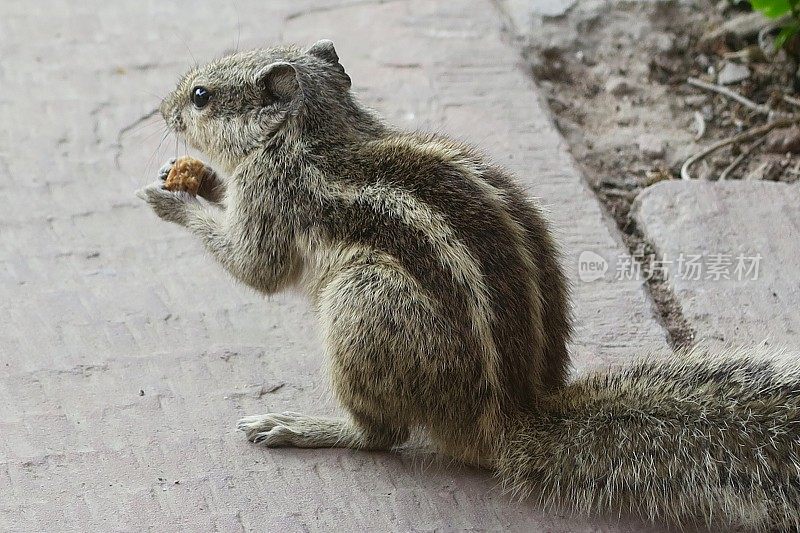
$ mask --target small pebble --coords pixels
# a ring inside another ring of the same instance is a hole
[[[625,78],[618,76],[612,76],[607,81],[605,85],[605,90],[606,92],[615,96],[622,96],[627,95],[633,92],[633,88],[629,82]]]
[[[660,52],[665,53],[669,53],[674,49],[675,45],[675,36],[671,34],[657,32],[651,35],[649,40],[654,48]]]
[[[637,142],[640,152],[645,156],[652,159],[662,158],[665,153],[664,141],[658,136],[650,134],[643,134],[638,137]]]
[[[736,63],[732,63],[728,62],[720,70],[717,77],[717,83],[724,85],[734,84],[749,78],[751,74],[750,70],[747,66]]]

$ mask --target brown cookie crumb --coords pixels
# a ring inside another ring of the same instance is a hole
[[[172,167],[163,186],[168,190],[173,191],[186,191],[193,195],[196,195],[203,179],[205,174],[205,165],[202,161],[186,156],[177,159]]]

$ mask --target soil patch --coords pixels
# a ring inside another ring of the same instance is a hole
[[[633,200],[643,188],[662,180],[679,179],[686,160],[710,146],[800,110],[800,101],[793,101],[793,68],[785,52],[773,53],[774,31],[762,30],[768,23],[745,4],[715,3],[706,0],[672,1],[618,1],[579,0],[559,15],[538,17],[534,28],[523,28],[523,55],[545,95],[559,127],[589,183],[618,224],[631,251],[648,261],[656,252],[641,236],[628,214]],[[797,181],[800,176],[800,129],[794,127],[777,128],[743,138],[699,159],[686,169],[693,179],[735,179]],[[675,346],[690,345],[694,336],[665,280],[653,276],[649,287]],[[726,90],[744,98],[741,102],[717,91]]]

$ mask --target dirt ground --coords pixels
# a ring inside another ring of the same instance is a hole
[[[559,16],[541,17],[540,26],[525,33],[524,57],[539,85],[543,88],[557,124],[593,189],[617,222],[632,254],[645,259],[655,252],[641,236],[629,216],[630,207],[641,189],[662,180],[679,179],[686,160],[709,146],[798,111],[793,95],[793,61],[785,51],[774,53],[774,31],[760,29],[769,23],[744,5],[702,0],[635,2],[579,0]],[[693,179],[709,180],[734,179],[795,182],[800,174],[800,129],[793,126],[755,134],[707,155],[684,170]],[[649,286],[676,347],[692,343],[693,333],[680,313],[662,279],[654,275]],[[737,93],[756,104],[756,109],[710,88],[689,84],[690,79]]]

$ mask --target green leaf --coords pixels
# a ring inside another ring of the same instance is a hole
[[[776,50],[784,47],[789,40],[800,31],[800,27],[796,24],[791,24],[783,27],[776,38],[775,43],[775,48]]]
[[[751,4],[752,8],[760,12],[769,18],[777,18],[791,11],[792,5],[790,4],[790,0],[751,0]]]

